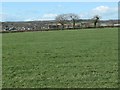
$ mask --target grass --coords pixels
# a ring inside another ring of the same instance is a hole
[[[2,34],[3,42],[3,54],[2,58],[3,66],[3,87],[22,87],[33,88],[31,87],[40,88],[94,88],[104,88],[108,87],[112,88],[114,87],[118,87],[117,82],[118,84],[118,60],[117,56],[118,52],[118,32],[117,28],[103,28],[101,29],[97,29],[73,30],[67,31],[69,30],[62,31],[34,32],[14,33]]]

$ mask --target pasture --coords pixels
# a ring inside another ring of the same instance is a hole
[[[2,71],[3,87],[19,87],[23,88],[21,87],[33,88],[31,87],[40,88],[104,88],[108,87],[111,88],[118,87],[118,53],[118,32],[117,28],[99,28],[95,29],[91,29],[73,30],[56,31],[34,32],[12,33],[7,33],[2,35],[3,42],[2,43]]]

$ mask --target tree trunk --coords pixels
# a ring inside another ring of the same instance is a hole
[[[62,27],[62,30],[64,30],[64,25],[65,24],[61,23]]]
[[[75,29],[75,20],[73,18],[73,29]]]
[[[94,26],[96,29],[97,22],[94,22]]]

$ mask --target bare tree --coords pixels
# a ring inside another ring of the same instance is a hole
[[[99,22],[100,18],[100,16],[96,15],[93,17],[94,23],[94,27],[96,27],[98,22]]]
[[[72,24],[73,28],[74,29],[75,29],[76,19],[77,21],[80,17],[76,14],[72,13],[69,13],[68,16],[69,19],[72,20],[73,26]]]
[[[62,25],[62,29],[64,29],[64,24],[66,23],[67,19],[67,14],[60,14],[62,15],[58,15],[55,19],[56,21]]]

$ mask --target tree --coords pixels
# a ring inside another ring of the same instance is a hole
[[[64,24],[66,23],[67,19],[67,14],[60,14],[62,15],[58,15],[55,19],[56,21],[62,25],[62,29],[64,29]]]
[[[94,27],[96,27],[98,22],[99,22],[100,18],[100,16],[96,15],[93,17],[94,23]]]
[[[72,26],[74,30],[75,28],[76,19],[77,21],[79,18],[79,16],[73,13],[69,13],[68,16],[69,19],[72,20],[73,25]]]

